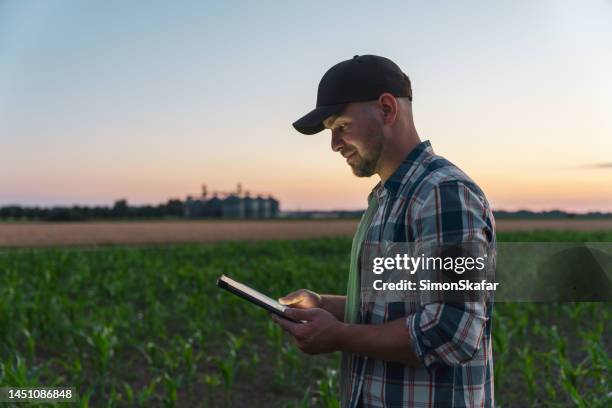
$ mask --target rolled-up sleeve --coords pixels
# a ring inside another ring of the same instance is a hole
[[[482,346],[484,329],[487,323],[487,303],[483,302],[443,303],[438,302],[422,304],[417,312],[406,317],[406,326],[411,338],[411,347],[416,355],[428,368],[435,364],[458,365],[472,360]],[[434,187],[417,211],[411,226],[415,232],[416,242],[426,246],[431,245],[472,243],[477,242],[489,244],[494,232],[489,215],[490,210],[482,196],[461,181],[451,181],[442,183]]]
[[[406,318],[406,326],[410,334],[412,348],[419,359],[428,367],[437,363],[448,365],[458,365],[471,360],[480,348],[482,343],[482,336],[487,319],[484,303],[475,302],[454,304],[432,303],[424,306],[416,313]]]

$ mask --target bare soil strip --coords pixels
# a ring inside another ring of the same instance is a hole
[[[270,221],[134,221],[55,223],[0,223],[0,247],[92,246],[96,245],[117,244],[139,245],[147,244],[186,243],[188,242],[207,243],[225,241],[248,241],[298,239],[331,236],[353,236],[358,220],[301,220],[297,221],[281,220]],[[577,231],[612,230],[612,220],[497,220],[497,231],[542,230],[572,230]]]

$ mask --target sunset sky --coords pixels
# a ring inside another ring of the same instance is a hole
[[[482,187],[495,209],[612,211],[612,2],[604,0],[580,1],[550,1],[310,2],[104,2],[0,0],[0,206],[11,204],[32,205],[109,204],[122,197],[133,204],[156,203],[199,193],[202,183],[211,191],[232,191],[238,182],[252,193],[271,193],[281,201],[281,210],[314,209],[362,209],[367,195],[379,178],[356,179],[341,156],[331,151],[329,130],[310,137],[296,132],[290,124],[315,106],[317,84],[327,68],[356,54],[377,54],[393,59],[409,76],[413,84],[415,124],[422,140],[430,140],[435,151],[458,165]]]

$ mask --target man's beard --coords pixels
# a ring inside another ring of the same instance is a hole
[[[367,137],[371,140],[371,149],[362,155],[357,152],[357,159],[353,164],[349,163],[354,174],[358,177],[369,177],[375,174],[377,165],[380,157],[383,145],[383,135],[381,127],[375,127]]]

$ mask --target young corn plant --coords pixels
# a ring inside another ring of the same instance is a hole
[[[140,392],[137,397],[138,401],[138,406],[143,407],[152,406],[151,401],[154,399],[158,384],[161,382],[161,377],[156,377],[149,382]]]
[[[523,347],[519,352],[519,356],[522,361],[521,369],[527,386],[528,399],[533,406],[535,399],[536,388],[534,360],[533,352],[527,347]]]
[[[176,406],[177,402],[177,392],[178,384],[176,380],[171,377],[168,373],[164,373],[164,377],[163,377],[165,388],[166,394],[163,400],[164,406],[168,408],[172,408]]]
[[[225,406],[231,406],[231,392],[234,385],[237,374],[242,364],[238,354],[243,345],[243,338],[234,336],[232,333],[226,332],[228,336],[227,347],[227,355],[223,358],[215,358],[216,363],[221,375],[223,382],[224,388]]]
[[[23,328],[22,331],[23,336],[25,341],[26,349],[28,353],[28,359],[33,360],[35,356],[36,342],[35,338],[27,328]]]
[[[102,376],[107,374],[109,364],[114,354],[114,350],[118,341],[116,336],[112,327],[108,326],[100,326],[98,325],[93,328],[93,333],[86,338],[88,343],[93,347],[96,352],[96,358],[99,372]]]
[[[304,392],[301,400],[294,402],[287,403],[284,407],[287,408],[309,408],[315,406],[317,400],[312,395],[312,387],[308,386]]]
[[[213,407],[213,398],[215,391],[221,383],[221,379],[219,375],[215,373],[216,374],[206,374],[203,379],[206,386],[207,402],[207,406]]]
[[[318,389],[316,393],[316,399],[318,404],[326,408],[339,408],[340,404],[337,398],[338,376],[337,370],[328,368],[323,371],[323,377],[317,381]]]
[[[78,404],[79,408],[89,408],[90,405],[89,402],[93,393],[93,389],[89,389],[81,395],[78,396]]]
[[[133,389],[129,383],[125,382],[123,384],[123,388],[124,394],[126,398],[126,401],[129,406],[133,406],[135,401],[134,400],[134,393]]]
[[[497,310],[493,320],[495,326],[492,332],[493,348],[497,358],[494,367],[494,376],[495,386],[498,390],[502,385],[505,378],[505,371],[510,354],[511,336],[512,335],[506,318],[499,315]]]
[[[40,367],[35,367],[29,368],[25,359],[18,354],[15,354],[14,358],[6,360],[5,362],[0,361],[0,384],[9,385],[13,387],[19,387],[38,386],[39,384]]]
[[[197,373],[197,363],[203,353],[197,352],[194,349],[193,341],[191,338],[183,343],[181,356],[184,369],[183,370],[183,374],[187,382],[191,385]]]
[[[298,376],[302,367],[303,363],[301,358],[297,347],[290,343],[286,343],[280,350],[280,359],[285,370],[290,372],[291,379],[295,379],[296,376]]]

